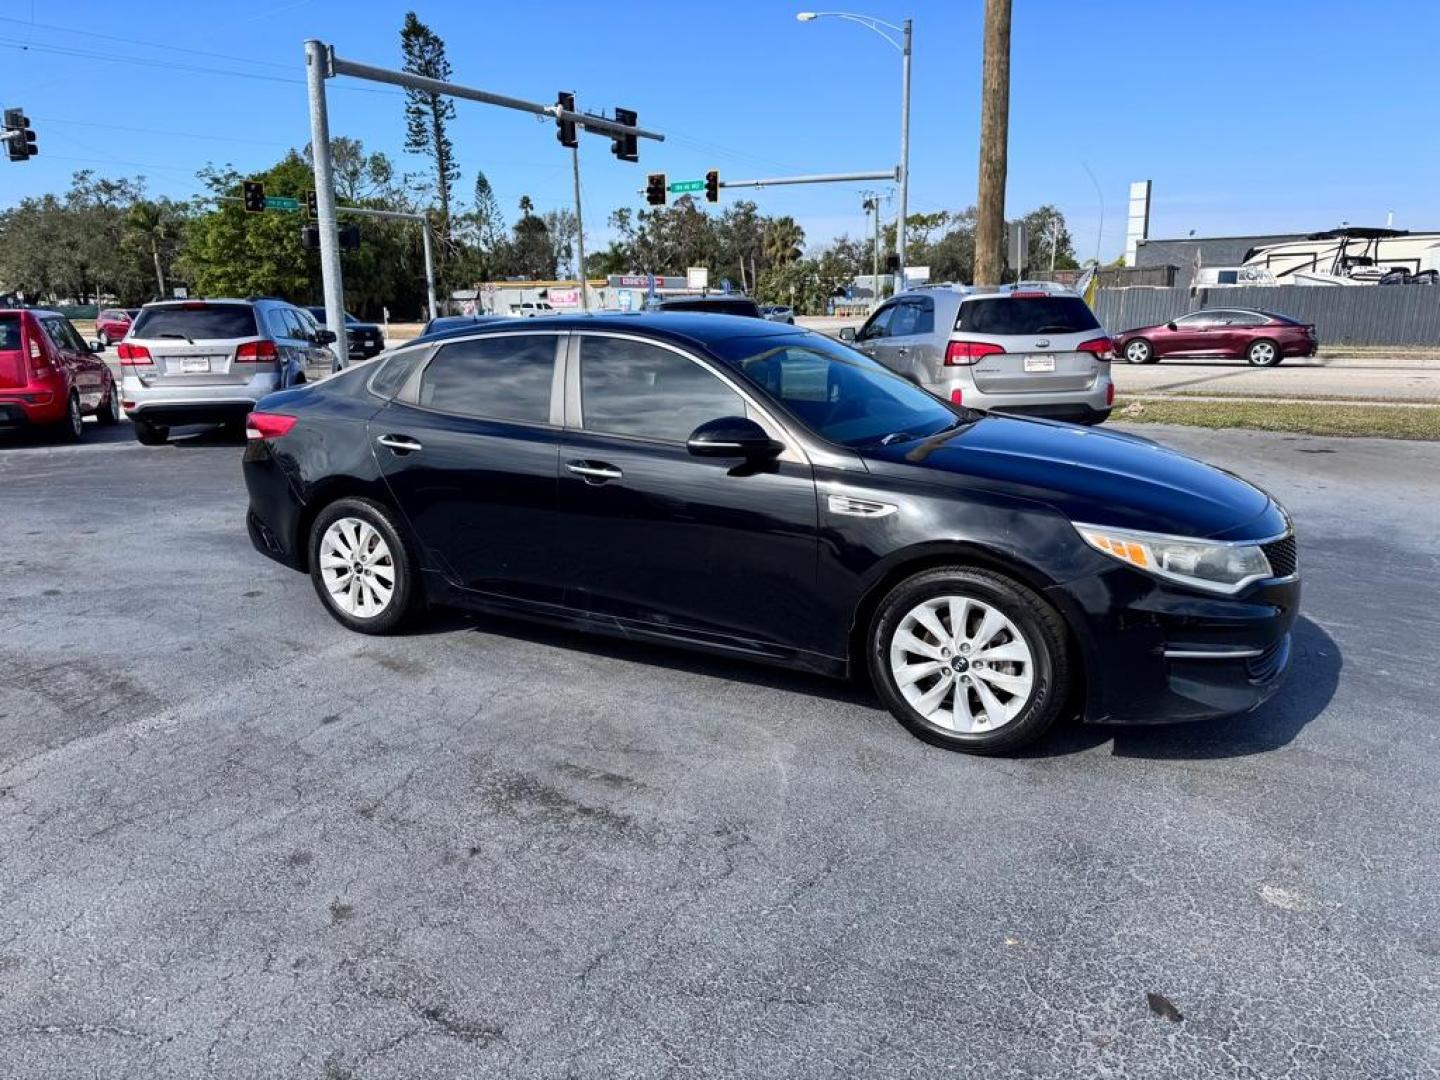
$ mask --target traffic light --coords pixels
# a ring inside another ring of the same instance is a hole
[[[576,123],[557,115],[556,119],[557,129],[557,139],[564,147],[573,148],[578,145]],[[571,92],[562,91],[557,94],[557,106],[562,110],[569,112],[575,112],[575,95]]]
[[[342,251],[354,251],[359,250],[361,243],[361,236],[359,226],[351,225],[339,228],[339,245]]]
[[[252,213],[263,213],[265,209],[265,195],[263,181],[248,180],[243,182],[243,195],[244,211]]]
[[[301,238],[302,248],[306,250],[317,250],[319,247],[319,225],[309,224],[302,227],[301,234]]]
[[[638,140],[634,134],[615,135],[612,139],[612,153],[620,160],[630,162],[638,162]],[[632,128],[636,126],[639,115],[633,110],[616,107],[614,120],[618,124]]]
[[[306,198],[307,212],[308,218],[313,221],[318,219],[318,196],[316,191],[312,190],[307,192]]]
[[[707,202],[712,203],[718,203],[719,199],[719,191],[720,183],[718,170],[711,170],[706,173],[705,180],[705,197]]]
[[[666,204],[667,198],[667,179],[664,173],[648,174],[646,189],[646,199],[648,204],[652,206],[662,206]]]
[[[21,108],[5,109],[3,127],[13,132],[5,139],[8,158],[13,161],[22,161],[34,156],[38,153],[36,134],[30,127],[30,121]]]

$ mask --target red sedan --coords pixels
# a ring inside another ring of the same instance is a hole
[[[23,427],[47,429],[68,440],[78,440],[83,432],[83,416],[94,414],[101,424],[115,424],[122,416],[119,389],[109,368],[95,353],[104,347],[98,343],[88,346],[63,314],[39,309],[0,310],[0,429]]]
[[[96,319],[97,338],[103,344],[108,345],[122,340],[128,331],[134,318],[140,309],[125,309],[113,308],[100,310]]]
[[[1127,330],[1114,336],[1116,355],[1134,364],[1150,363],[1165,357],[1212,357],[1246,359],[1252,366],[1265,367],[1276,366],[1286,357],[1311,357],[1319,350],[1315,327],[1276,313],[1244,309],[1207,309],[1190,313],[1165,324]]]

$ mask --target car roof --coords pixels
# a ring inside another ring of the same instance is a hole
[[[527,320],[502,319],[443,329],[416,338],[413,342],[431,342],[466,336],[479,330],[488,332],[500,330],[539,333],[561,330],[603,330],[635,333],[665,341],[704,345],[739,337],[770,337],[789,334],[801,336],[811,332],[804,329],[744,316],[713,313],[675,311],[671,312],[604,312],[589,314],[570,314],[550,317],[537,327]]]
[[[59,312],[52,309],[26,306],[28,307],[0,308],[0,314],[21,314],[28,312],[38,315],[55,316],[60,316]]]

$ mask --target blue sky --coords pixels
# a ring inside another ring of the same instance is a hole
[[[1107,261],[1122,251],[1128,181],[1153,179],[1152,237],[1313,230],[1351,222],[1382,225],[1391,210],[1397,227],[1440,229],[1440,139],[1436,136],[1434,42],[1440,38],[1440,5],[1316,0],[1186,3],[1175,0],[1016,0],[1014,21],[1008,211],[1017,214],[1049,201],[1064,210],[1082,258],[1099,248]],[[640,165],[620,164],[598,136],[581,142],[588,233],[592,246],[604,241],[606,214],[617,205],[641,206],[645,172],[694,179],[717,167],[724,178],[890,168],[898,157],[899,55],[865,28],[837,20],[795,21],[800,4],[772,1],[495,4],[426,0],[416,10],[446,40],[458,82],[547,102],[558,89],[575,89],[581,109],[633,107],[642,125],[668,134],[665,144],[642,143]],[[23,164],[0,161],[0,207],[32,194],[62,190],[75,169],[146,177],[152,191],[179,197],[199,192],[193,172],[208,161],[259,169],[308,139],[302,41],[317,36],[351,59],[399,67],[398,29],[408,6],[367,0],[251,0],[247,4],[0,0],[0,103],[24,105],[40,135],[41,156]],[[962,208],[975,200],[982,0],[865,0],[850,9],[893,21],[915,19],[911,211]],[[548,122],[462,101],[453,130],[467,200],[476,168],[485,169],[510,219],[523,193],[541,210],[571,203],[569,162]],[[330,95],[332,132],[358,137],[412,171],[425,163],[404,153],[400,92],[336,78]],[[753,194],[765,213],[793,215],[805,227],[813,249],[840,232],[863,232],[860,189],[859,185],[769,189]]]

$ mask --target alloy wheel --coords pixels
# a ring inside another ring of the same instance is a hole
[[[1148,346],[1142,342],[1137,341],[1127,344],[1125,351],[1125,355],[1128,362],[1135,364],[1143,363],[1148,360],[1149,352]]]
[[[69,424],[71,433],[75,439],[79,439],[83,434],[83,415],[78,397],[72,395],[68,402],[67,420]]]
[[[897,687],[908,704],[930,724],[944,731],[969,734],[993,732],[1014,720],[1030,701],[1035,683],[1035,663],[1032,648],[1015,623],[998,608],[972,597],[950,595],[931,598],[913,607],[899,623],[891,640],[888,662]]]
[[[1276,355],[1275,345],[1262,341],[1252,345],[1249,356],[1250,362],[1258,366],[1268,366],[1273,363]]]
[[[322,537],[319,549],[319,562],[322,579],[330,598],[341,611],[356,618],[376,618],[388,609],[395,595],[396,572],[393,554],[383,536],[371,524],[356,517],[343,517],[332,523]]]

